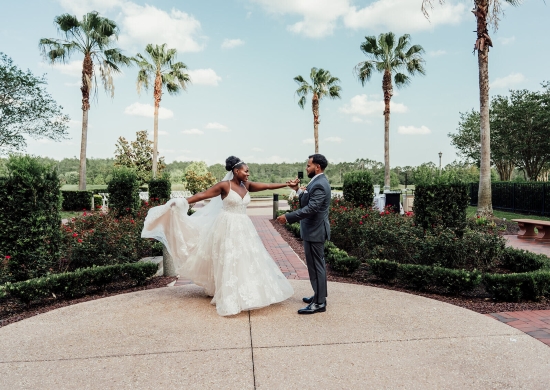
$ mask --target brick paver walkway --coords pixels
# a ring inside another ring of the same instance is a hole
[[[515,235],[506,235],[505,238],[507,242],[506,245],[514,248],[521,249],[540,254],[544,254],[550,257],[550,242],[544,242],[538,241],[534,239],[520,239]]]
[[[304,263],[274,228],[270,221],[270,216],[264,215],[250,217],[267,251],[277,264],[283,273],[288,279],[309,280],[307,268]],[[194,283],[190,280],[182,279],[178,279],[174,286],[179,286]]]

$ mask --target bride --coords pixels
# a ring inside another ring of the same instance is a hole
[[[235,315],[242,311],[260,308],[285,300],[294,294],[292,287],[264,247],[251,220],[246,214],[246,209],[251,199],[249,193],[269,189],[276,189],[295,185],[300,181],[296,179],[283,184],[248,182],[249,169],[246,163],[233,156],[226,158],[226,169],[228,173],[222,181],[209,188],[186,199],[180,198],[172,199],[165,204],[150,209],[145,220],[142,237],[157,239],[163,243],[174,260],[176,270],[181,277],[193,280],[195,284],[203,287],[207,295],[214,296],[211,303],[216,305],[217,313],[222,316]],[[210,202],[192,215],[187,215],[189,204],[212,198]]]

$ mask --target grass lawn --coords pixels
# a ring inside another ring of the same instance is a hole
[[[517,219],[536,219],[541,220],[550,221],[549,217],[538,216],[534,215],[527,215],[509,212],[504,211],[494,210],[493,212],[494,216],[501,219],[506,217],[506,220]],[[475,206],[469,206],[467,210],[467,217],[475,217],[477,209]]]
[[[78,189],[78,185],[66,185],[68,184],[61,186],[61,190],[66,191],[77,191]],[[106,190],[107,189],[107,185],[87,185],[86,188],[88,190],[93,190],[102,189]]]
[[[75,217],[81,216],[84,213],[81,211],[62,211],[60,212],[62,220],[63,219],[69,219]]]

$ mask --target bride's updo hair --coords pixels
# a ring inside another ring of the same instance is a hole
[[[240,160],[239,158],[234,156],[231,156],[226,159],[226,164],[225,168],[227,171],[231,171],[235,168],[237,168],[244,164],[245,164],[245,162]]]

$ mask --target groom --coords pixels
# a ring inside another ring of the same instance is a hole
[[[327,281],[324,254],[324,242],[330,238],[329,209],[331,197],[331,191],[329,183],[324,171],[328,164],[326,158],[320,154],[314,154],[309,157],[306,169],[308,177],[312,179],[307,187],[299,189],[297,184],[291,188],[297,191],[301,209],[280,216],[276,219],[282,224],[300,221],[300,232],[304,247],[309,276],[314,293],[312,297],[303,298],[304,302],[309,305],[299,310],[297,314],[312,314],[326,311]]]

